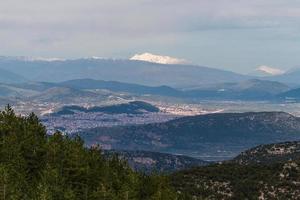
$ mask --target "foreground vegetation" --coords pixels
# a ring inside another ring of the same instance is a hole
[[[169,186],[166,177],[155,175],[149,176],[135,172],[129,168],[125,161],[120,160],[115,156],[108,159],[103,157],[99,147],[86,148],[82,140],[78,137],[72,139],[63,135],[58,132],[51,136],[47,136],[45,128],[34,114],[25,117],[17,116],[9,106],[4,111],[0,113],[0,199],[11,199],[18,200],[35,199],[39,200],[82,199],[103,199],[112,200],[127,199],[160,200],[177,199],[175,194]]]
[[[58,132],[48,137],[45,128],[34,114],[25,117],[17,116],[9,106],[0,113],[0,199],[11,200],[82,200],[181,200],[224,199],[300,199],[300,164],[299,157],[290,157],[295,153],[290,150],[294,143],[286,143],[284,147],[289,150],[284,155],[292,159],[282,159],[282,154],[278,162],[272,156],[272,162],[261,164],[249,162],[229,162],[200,167],[176,172],[168,176],[156,175],[147,175],[133,171],[125,161],[121,160],[116,156],[104,156],[98,146],[86,148],[83,141],[78,137],[72,138],[65,136]],[[243,153],[243,161],[255,159]],[[264,157],[270,157],[266,153],[275,152],[264,150]],[[270,148],[266,146],[259,149]],[[283,143],[279,146],[283,149]]]
[[[246,199],[250,200],[263,199],[276,199],[280,200],[295,199],[300,199],[300,160],[291,160],[291,161],[266,164],[254,164],[244,165],[236,163],[231,163],[215,164],[177,172],[171,176],[173,186],[181,194],[182,198],[187,199],[199,200],[206,199],[224,199],[237,200]]]

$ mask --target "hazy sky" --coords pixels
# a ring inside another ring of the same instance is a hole
[[[70,58],[96,56],[105,57],[127,58],[136,53],[149,52],[183,58],[197,64],[232,70],[240,72],[248,72],[260,65],[266,65],[286,69],[300,65],[300,0],[294,0],[1,0],[0,5],[0,55],[6,55],[56,57]]]

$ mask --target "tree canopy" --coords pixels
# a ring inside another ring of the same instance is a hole
[[[83,199],[126,200],[128,199],[159,200],[177,199],[176,195],[169,185],[167,177],[157,175],[147,175],[135,172],[129,167],[125,161],[121,160],[116,156],[109,158],[104,157],[98,145],[87,149],[82,139],[78,137],[72,138],[64,135],[59,132],[49,136],[45,128],[41,123],[36,115],[32,113],[28,116],[17,116],[11,107],[7,106],[0,114],[0,199],[15,200],[24,200],[28,199],[45,200]]]

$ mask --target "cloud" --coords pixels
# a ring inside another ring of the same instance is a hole
[[[252,0],[149,0],[121,0],[115,1],[103,0],[10,0],[0,2],[0,41],[1,45],[0,54],[20,54],[24,55],[28,54],[42,56],[69,57],[98,55],[103,56],[128,56],[136,52],[149,51],[160,54],[169,54],[181,57],[187,55],[187,59],[206,64],[222,65],[227,66],[242,64],[242,59],[237,63],[230,63],[220,58],[220,62],[216,62],[216,59],[211,59],[216,51],[210,49],[219,43],[218,49],[229,48],[235,44],[238,51],[242,51],[245,45],[256,43],[255,40],[260,40],[260,44],[270,45],[264,41],[274,37],[274,41],[293,38],[294,42],[298,38],[300,18],[300,2],[296,0],[274,0],[270,1]],[[231,53],[233,58],[234,50],[225,53]],[[248,66],[252,66],[257,63],[249,63]],[[219,41],[222,39],[229,41],[227,42]],[[256,59],[261,59],[258,54]],[[290,49],[296,49],[296,45]],[[286,43],[284,47],[290,45]]]
[[[300,7],[298,2],[289,0],[281,1],[277,0],[269,1],[261,1],[255,0],[251,1],[221,0],[189,0],[185,1],[177,0],[122,0],[118,1],[98,0],[88,0],[84,1],[74,0],[27,0],[23,4],[18,0],[0,2],[0,19],[1,29],[18,29],[49,30],[54,29],[66,31],[102,31],[111,34],[117,34],[121,31],[129,33],[137,33],[144,34],[148,32],[162,32],[189,31],[195,29],[205,29],[247,27],[260,27],[277,25],[281,23],[283,18],[300,18]],[[294,3],[284,3],[289,1]],[[298,7],[294,5],[298,3]]]

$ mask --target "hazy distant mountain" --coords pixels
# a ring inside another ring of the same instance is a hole
[[[185,100],[203,100],[245,100],[249,101],[254,100],[277,100],[278,97],[283,98],[288,94],[289,87],[286,85],[278,82],[272,81],[254,79],[233,83],[225,83],[207,84],[207,85],[189,90],[176,89],[168,86],[149,86],[112,81],[107,81],[88,79],[78,79],[69,81],[52,83],[46,82],[32,82],[9,84],[2,84],[0,88],[0,96],[9,96],[24,97],[29,96],[33,99],[50,102],[51,101],[58,101],[65,102],[76,99],[79,101],[83,98],[87,99],[88,98],[96,100],[96,98],[101,99],[110,98],[110,95],[115,96],[147,96],[152,95],[164,97],[173,97]],[[290,91],[290,93],[294,93],[294,91]],[[295,90],[295,95],[298,93]]]
[[[214,159],[220,159],[234,156],[242,151],[257,145],[275,142],[293,140],[300,140],[300,119],[286,113],[278,112],[262,112],[260,113],[226,113],[212,114],[182,118],[163,123],[133,126],[127,126],[107,128],[96,128],[83,131],[80,135],[86,140],[87,144],[92,145],[98,143],[106,146],[110,146],[114,149],[144,150],[168,152],[200,157],[211,157]]]
[[[284,92],[278,95],[278,97],[288,100],[300,100],[300,88],[296,88],[298,89],[293,89],[286,92]]]
[[[114,81],[107,81],[88,79],[78,79],[76,80],[72,80],[64,82],[58,83],[58,85],[69,87],[77,89],[104,89],[109,90],[115,92],[124,92],[142,95],[149,94],[153,95],[172,96],[181,96],[182,92],[173,88],[166,86],[162,86],[152,87],[141,85],[135,84],[125,83]]]
[[[246,94],[251,94],[255,95],[255,92],[257,96],[265,94],[266,95],[273,95],[281,93],[285,91],[289,90],[289,86],[288,86],[285,84],[279,82],[262,80],[256,79],[249,79],[251,80],[243,81],[238,83],[232,84],[227,85],[227,89],[225,86],[225,91],[226,89]]]
[[[7,98],[15,97],[19,97],[17,98],[24,97],[33,96],[37,94],[37,92],[33,90],[29,89],[25,89],[13,86],[13,85],[4,84],[0,84],[0,97],[9,97]]]
[[[152,87],[134,84],[130,84],[118,82],[108,81],[101,81],[86,79],[81,80],[73,80],[65,82],[60,83],[60,85],[69,87],[73,87],[79,89],[106,89],[111,91],[120,92],[125,92],[142,95],[148,94],[155,95],[168,96],[182,98],[197,98],[226,100],[227,99],[255,100],[264,99],[272,99],[276,95],[284,92],[290,90],[289,86],[279,82],[263,80],[256,79],[252,79],[235,83],[227,83],[211,84],[203,86],[199,89],[185,90],[180,90],[176,89],[166,86]]]
[[[59,87],[61,86],[56,83],[42,82],[26,82],[22,83],[10,84],[10,85],[15,87],[18,88],[30,90],[33,90],[39,92],[44,92],[44,91],[54,87]]]
[[[6,69],[18,74],[19,74],[32,81],[58,82],[76,79],[86,79],[86,78],[99,80],[116,81],[146,85],[151,86],[157,86],[166,85],[176,87],[192,86],[211,83],[236,82],[249,79],[249,77],[231,72],[205,67],[189,65],[167,65],[141,61],[129,60],[96,59],[95,58],[71,60],[57,60],[51,61],[27,59],[0,58],[0,69]]]
[[[274,98],[278,94],[282,93],[289,90],[289,86],[279,82],[255,79],[248,80],[235,83],[223,83],[219,84],[209,85],[200,89],[195,89],[184,92],[187,97],[194,97],[210,99],[227,100],[225,99],[232,100],[262,100],[266,99],[270,100]]]
[[[260,99],[271,99],[275,95],[289,90],[288,86],[282,83],[272,81],[253,79],[235,83],[228,83],[212,84],[203,86],[199,89],[185,90],[179,90],[166,86],[151,87],[135,84],[131,84],[119,82],[111,81],[104,81],[88,79],[80,79],[76,80],[72,80],[63,82],[57,84],[64,87],[69,87],[77,89],[105,89],[116,92],[125,92],[134,94],[143,95],[149,94],[154,95],[168,96],[182,98],[189,98],[220,99],[218,100],[227,99],[257,100]]]
[[[82,98],[96,98],[98,95],[95,93],[87,91],[79,90],[74,89],[65,87],[51,87],[51,88],[44,91],[30,98],[34,99],[47,102],[54,102],[58,101],[63,102],[68,102],[68,100],[72,100],[75,99],[79,100]]]
[[[1,69],[0,67],[0,83],[18,83],[27,81],[25,79],[25,78],[17,74],[4,69]]]
[[[299,68],[292,70],[285,73],[284,74],[271,77],[268,78],[268,80],[280,81],[281,82],[297,85],[300,85],[300,68]]]
[[[285,73],[286,72],[280,69],[275,68],[268,66],[262,65],[264,66],[260,66],[257,68],[251,73],[249,74],[254,76],[263,77],[272,76],[281,75]]]

